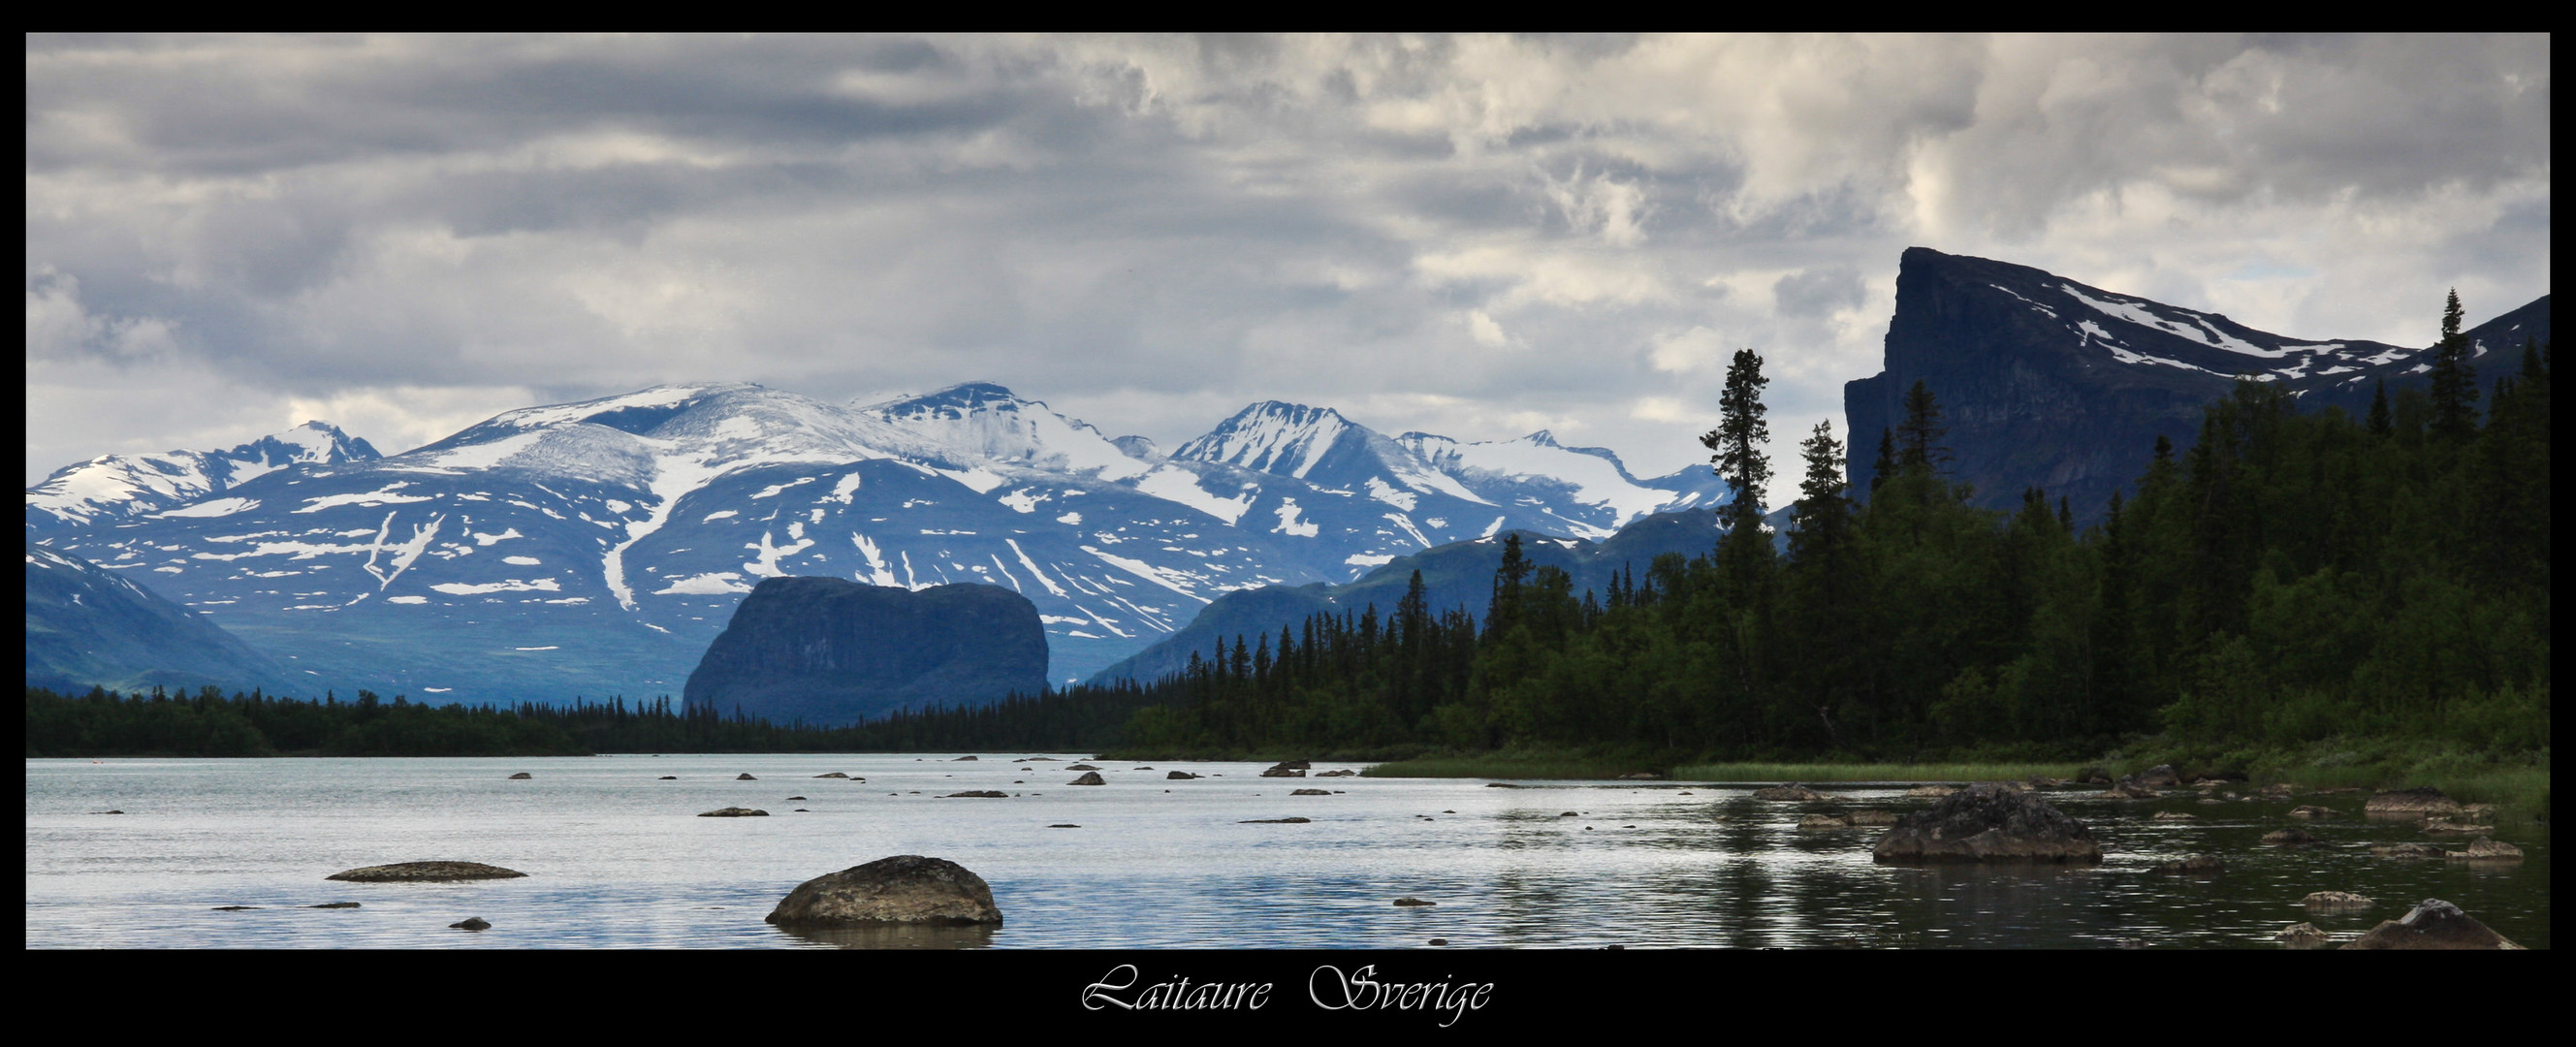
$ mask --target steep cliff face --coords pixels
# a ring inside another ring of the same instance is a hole
[[[2358,340],[2303,340],[2250,329],[2225,318],[2083,285],[2034,268],[1911,247],[1903,254],[1882,373],[1846,385],[1854,484],[1866,491],[1881,433],[1904,420],[1904,396],[1917,380],[1925,382],[1942,408],[1954,479],[1974,484],[1978,505],[2011,509],[2030,485],[2067,498],[2080,519],[2099,519],[2111,492],[2134,482],[2147,465],[2158,434],[2186,448],[2197,434],[2201,407],[2226,395],[2239,376],[2283,385],[2311,410],[2334,404],[2358,413],[2382,379],[2392,391],[2423,382],[2431,347],[2408,348]],[[2482,387],[2517,364],[2524,338],[2549,339],[2549,299],[2544,297],[2468,331]],[[2428,328],[2439,303],[2427,302]]]
[[[915,591],[824,577],[781,577],[764,580],[745,597],[687,682],[683,698],[688,707],[743,712],[775,722],[839,725],[901,709],[988,703],[1013,692],[1035,695],[1044,687],[1048,658],[1046,639],[1036,608],[1027,598],[994,585],[946,584]]]

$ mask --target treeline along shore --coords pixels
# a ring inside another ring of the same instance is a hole
[[[28,697],[29,755],[133,752],[407,754],[657,751],[1112,750],[1137,757],[1572,753],[1574,763],[1669,769],[1727,761],[2146,761],[2233,776],[2306,770],[2399,777],[2523,768],[2546,784],[2551,735],[2551,350],[2540,343],[2486,357],[2494,381],[2479,384],[2452,308],[2427,389],[2382,390],[2364,417],[2299,410],[2293,397],[2250,379],[2205,410],[2195,442],[2179,453],[2162,437],[2132,499],[2113,495],[2099,525],[2078,528],[2068,502],[2032,488],[2014,513],[1978,509],[1947,475],[1940,403],[1918,383],[1900,425],[1878,435],[1870,489],[1851,490],[1845,444],[1822,424],[1801,444],[1804,478],[1785,544],[1760,524],[1769,469],[1760,357],[1738,353],[1708,446],[1737,498],[1710,553],[1630,566],[1603,591],[1575,592],[1563,571],[1533,567],[1509,538],[1483,611],[1426,606],[1419,579],[1398,606],[1316,615],[1271,635],[1233,636],[1160,681],[1075,687],[980,708],[916,711],[841,729],[775,724],[622,702],[470,709],[374,700],[295,702],[250,696]]]

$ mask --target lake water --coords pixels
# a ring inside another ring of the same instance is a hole
[[[1914,810],[1900,787],[1824,787],[1850,803],[1788,804],[1751,800],[1752,783],[1568,783],[1348,778],[1262,779],[1251,763],[1100,763],[1107,786],[1071,787],[1073,753],[1034,763],[986,752],[975,762],[907,755],[690,755],[523,759],[26,760],[26,945],[31,948],[802,948],[856,945],[1007,948],[1418,948],[1439,937],[1453,948],[1870,947],[2103,948],[2138,939],[2156,948],[2273,948],[2277,930],[2304,921],[2346,938],[2431,897],[2445,898],[2526,947],[2550,946],[2550,831],[2510,817],[2496,836],[2527,853],[2511,866],[2372,858],[2369,844],[2435,841],[2410,823],[2364,821],[2359,794],[2200,804],[2188,789],[2154,801],[2096,801],[2087,789],[2048,792],[2050,801],[2093,828],[2110,857],[2095,868],[1888,867],[1870,861],[1878,830],[1798,831],[1799,814],[1855,806]],[[762,917],[803,880],[898,853],[947,857],[987,879],[1007,922],[996,930],[806,938],[765,925]],[[450,884],[348,884],[323,879],[348,867],[425,859],[480,861],[526,872],[526,879]],[[2378,903],[2355,914],[2311,914],[2300,900],[2317,890],[2357,891]],[[2228,871],[2211,879],[2154,874],[2151,866],[2196,852],[2221,856]],[[2298,826],[2325,841],[2309,848],[2265,848],[2261,834]],[[2343,813],[2321,822],[2289,818],[2295,803],[2321,803]],[[726,805],[767,809],[768,818],[695,818]],[[470,915],[494,924],[481,934],[447,929]],[[1013,793],[1006,800],[944,797],[982,788]],[[2192,821],[2151,822],[2156,810],[2195,814]],[[1308,824],[1240,824],[1296,815]],[[1209,777],[1167,782],[1175,768]],[[1407,895],[1438,904],[1396,908]],[[302,908],[350,900],[358,909]]]

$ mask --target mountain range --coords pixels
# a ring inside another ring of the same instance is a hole
[[[1038,605],[1048,634],[1052,680],[1085,678],[1187,625],[1206,603],[1245,587],[1349,581],[1399,556],[1510,529],[1577,539],[1601,537],[1653,512],[1722,503],[1723,487],[1705,468],[1639,480],[1607,450],[1563,446],[1546,434],[1474,444],[1417,432],[1389,438],[1324,407],[1256,402],[1166,456],[1141,437],[1116,438],[987,382],[878,403],[840,406],[750,384],[677,385],[505,413],[427,446],[389,457],[319,422],[227,452],[104,457],[60,470],[27,492],[28,541],[146,583],[323,686],[441,699],[505,700],[675,693],[742,597],[764,576],[827,575],[915,589],[956,582],[1008,585]]]

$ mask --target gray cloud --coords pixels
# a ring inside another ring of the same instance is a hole
[[[1660,473],[1701,460],[1726,353],[1749,346],[1772,358],[1775,433],[1838,415],[1840,382],[1874,372],[1899,251],[1911,244],[2004,258],[2296,334],[2420,341],[2444,287],[2461,286],[2473,313],[2503,311],[2547,290],[2550,147],[2547,37],[968,37],[964,38],[35,37],[26,41],[28,475],[99,453],[235,442],[319,411],[390,448],[524,398],[596,395],[674,379],[751,379],[829,399],[990,378],[1109,427],[1176,444],[1252,398],[1336,405],[1371,425],[1491,440],[1545,426]]]

